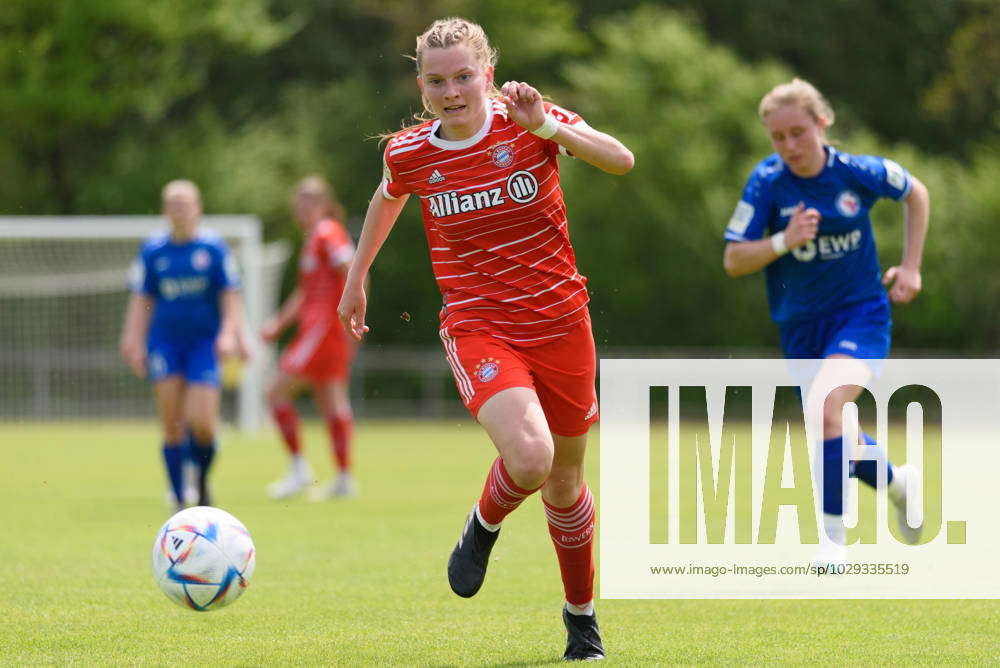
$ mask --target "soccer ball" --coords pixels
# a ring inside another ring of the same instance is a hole
[[[256,553],[250,534],[243,524],[231,514],[215,507],[199,506],[185,509],[172,516],[157,533],[152,550],[152,574],[158,586],[172,601],[197,611],[211,611],[225,606],[236,600],[247,588],[255,567]]]

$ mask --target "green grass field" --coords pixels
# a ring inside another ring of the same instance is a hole
[[[531,666],[559,662],[566,639],[559,616],[563,593],[538,498],[532,498],[506,521],[484,589],[470,601],[453,596],[446,581],[445,563],[493,456],[483,431],[468,419],[447,423],[365,423],[358,430],[359,499],[315,504],[302,499],[274,503],[263,494],[266,483],[284,473],[285,461],[274,437],[226,435],[215,476],[216,502],[248,525],[258,549],[257,570],[249,591],[231,607],[201,615],[175,605],[156,588],[149,571],[152,537],[167,516],[156,428],[152,423],[23,425],[0,423],[0,448],[4,462],[0,487],[0,665],[282,666],[293,665]],[[597,602],[610,665],[724,664],[982,664],[1000,661],[997,639],[1000,605],[993,601],[656,601],[609,600]],[[315,425],[306,431],[306,448],[316,472],[330,472],[324,436]],[[597,488],[597,441],[595,429],[588,477]]]

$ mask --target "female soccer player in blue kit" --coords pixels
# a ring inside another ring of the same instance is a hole
[[[144,242],[129,274],[131,294],[120,344],[121,355],[137,376],[149,378],[154,390],[163,432],[163,455],[175,507],[184,507],[183,463],[187,454],[198,470],[198,505],[211,505],[206,478],[216,450],[215,433],[220,401],[218,357],[237,354],[246,359],[249,351],[245,336],[236,266],[222,238],[199,229],[202,208],[199,190],[193,182],[181,180],[169,182],[162,190],[163,212],[170,224],[170,231],[152,236]]]
[[[755,166],[725,233],[724,269],[732,278],[764,270],[771,317],[779,325],[782,350],[788,359],[884,359],[889,355],[891,324],[889,302],[909,303],[921,290],[920,267],[929,214],[929,198],[926,186],[896,163],[883,157],[846,154],[827,144],[825,131],[834,121],[833,110],[813,85],[797,78],[770,91],[762,99],[758,112],[776,151]],[[844,404],[858,398],[862,388],[845,384],[829,394],[823,408],[823,503],[827,540],[816,560],[840,564],[845,558],[841,471]],[[905,241],[902,262],[881,274],[868,212],[877,200],[886,197],[904,203]],[[920,533],[906,525],[906,486],[919,484],[919,471],[908,465],[894,467],[887,462],[888,493],[896,506],[902,534],[915,543]],[[875,459],[884,460],[886,455],[864,434],[863,461],[851,462],[850,475],[874,487],[877,482]]]

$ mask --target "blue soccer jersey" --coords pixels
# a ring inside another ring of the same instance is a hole
[[[813,318],[852,304],[885,295],[880,280],[881,273],[868,211],[882,196],[903,201],[911,190],[911,177],[907,171],[891,160],[875,156],[845,154],[827,145],[827,159],[823,169],[816,177],[804,178],[793,175],[776,153],[764,159],[753,170],[725,233],[725,240],[736,242],[756,240],[784,230],[800,202],[819,211],[821,218],[817,237],[774,261],[765,268],[766,281],[771,317],[778,324],[792,323]]]
[[[161,339],[179,341],[216,336],[220,327],[220,293],[225,290],[239,287],[239,279],[235,262],[222,238],[210,232],[199,232],[191,241],[175,243],[167,233],[153,236],[144,243],[130,271],[129,282],[131,291],[153,297],[155,304],[149,335],[151,339]]]

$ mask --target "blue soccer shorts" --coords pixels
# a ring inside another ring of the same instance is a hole
[[[884,294],[875,298],[849,305],[838,310],[810,320],[786,324],[780,327],[781,345],[785,357],[789,359],[820,359],[838,354],[860,359],[884,360],[888,357],[891,341],[891,328],[892,324],[888,300]]]
[[[147,346],[148,355],[147,360],[148,379],[153,383],[159,382],[170,376],[182,375],[188,383],[208,384],[216,387],[220,386],[219,366],[215,351],[215,337],[202,337],[180,340],[174,340],[154,335],[150,335]]]

